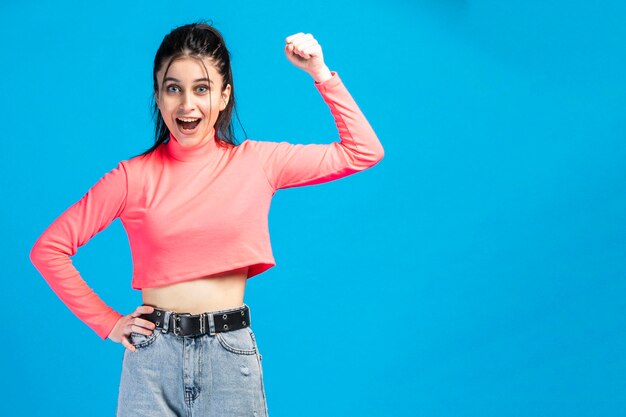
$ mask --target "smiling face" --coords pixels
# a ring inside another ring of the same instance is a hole
[[[166,63],[157,73],[157,78],[159,89],[155,94],[157,105],[164,121],[169,130],[182,146],[192,146],[214,138],[214,127],[220,111],[224,110],[230,98],[231,87],[229,83],[222,91],[222,78],[208,58],[201,59],[186,56],[174,59],[168,69]]]

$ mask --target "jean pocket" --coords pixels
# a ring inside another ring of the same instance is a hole
[[[253,355],[257,353],[256,343],[253,335],[248,327],[240,329],[226,332],[220,332],[215,335],[221,346],[228,351],[236,354],[245,355]]]
[[[135,332],[131,332],[129,339],[130,343],[137,349],[142,349],[147,347],[154,343],[154,342],[159,336],[161,332],[157,330],[153,330],[152,334],[150,336]]]
[[[248,326],[249,327],[247,327],[252,339],[253,343],[254,346],[259,357],[260,362],[262,360],[262,356],[260,350],[259,352],[259,347],[257,343],[256,337],[252,328]]]

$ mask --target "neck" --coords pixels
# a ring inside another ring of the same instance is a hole
[[[212,153],[216,152],[218,147],[215,136],[215,129],[211,133],[195,144],[189,145],[182,144],[174,135],[170,133],[170,139],[165,145],[168,152],[171,157],[177,160],[187,162],[205,161]]]

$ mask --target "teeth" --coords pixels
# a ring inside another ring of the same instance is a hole
[[[200,119],[198,118],[179,118],[181,117],[177,118],[177,119],[182,121],[185,122],[194,122]]]

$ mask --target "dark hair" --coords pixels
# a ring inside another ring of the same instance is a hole
[[[165,36],[155,55],[153,70],[153,92],[159,92],[157,74],[167,60],[166,73],[174,60],[181,57],[191,57],[199,59],[206,71],[202,58],[208,58],[215,67],[223,80],[221,91],[227,84],[231,85],[230,98],[224,110],[220,112],[215,124],[216,137],[220,146],[220,141],[236,146],[236,141],[232,121],[232,114],[234,110],[238,120],[230,56],[221,33],[210,24],[203,22],[199,22],[177,27]],[[169,140],[170,133],[159,111],[154,93],[151,105],[153,118],[155,122],[155,131],[154,144],[140,155],[144,155],[153,151],[160,145]]]

